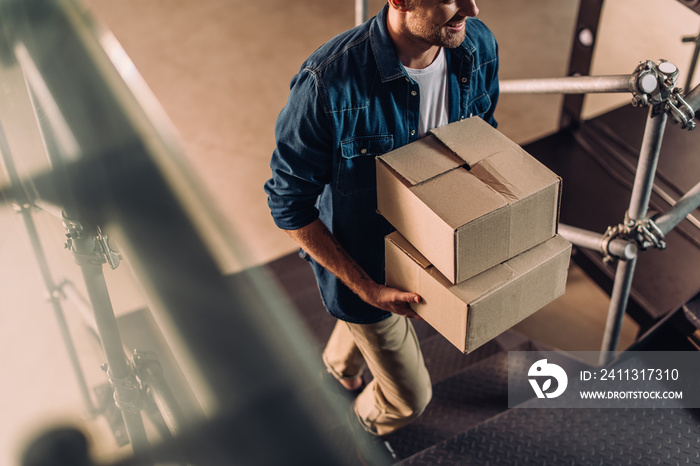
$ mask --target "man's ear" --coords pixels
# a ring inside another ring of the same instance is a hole
[[[405,12],[410,10],[411,9],[409,3],[411,3],[410,0],[388,0],[389,6],[400,12]]]

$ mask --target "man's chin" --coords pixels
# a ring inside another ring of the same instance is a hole
[[[449,31],[443,30],[440,40],[440,46],[448,48],[455,48],[461,45],[465,38],[466,32],[463,30],[457,33],[454,33]]]

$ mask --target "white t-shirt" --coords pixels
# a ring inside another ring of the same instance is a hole
[[[444,48],[441,48],[435,60],[427,67],[423,69],[414,69],[406,67],[407,72],[412,79],[418,83],[420,91],[419,137],[423,137],[429,130],[449,123],[448,106],[447,79],[447,65]]]

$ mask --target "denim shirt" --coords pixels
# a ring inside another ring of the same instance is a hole
[[[288,103],[280,113],[275,129],[277,145],[271,160],[272,178],[264,185],[272,215],[278,227],[288,230],[301,228],[320,218],[340,243],[373,280],[384,284],[384,238],[394,228],[377,213],[375,157],[412,142],[418,138],[420,96],[418,84],[412,80],[399,60],[386,26],[387,5],[379,14],[365,23],[334,38],[314,52],[292,80]],[[479,19],[469,18],[466,23],[467,36],[460,47],[445,50],[448,66],[449,122],[470,117],[479,117],[496,126],[493,114],[498,97],[498,54],[497,43],[488,28]],[[331,314],[342,320],[359,324],[379,322],[390,315],[365,303],[329,272],[301,252],[313,266],[325,306]]]

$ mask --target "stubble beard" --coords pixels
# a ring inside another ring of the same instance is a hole
[[[439,35],[439,43],[434,45],[439,45],[443,47],[450,48],[455,48],[461,45],[465,39],[466,33],[466,28],[464,28],[460,31],[456,33],[450,31],[444,26],[438,29]]]
[[[446,25],[437,26],[429,23],[426,18],[422,17],[416,19],[422,20],[409,25],[409,31],[413,34],[415,38],[429,45],[450,48],[455,48],[462,44],[466,35],[466,27],[456,33],[449,30]]]

